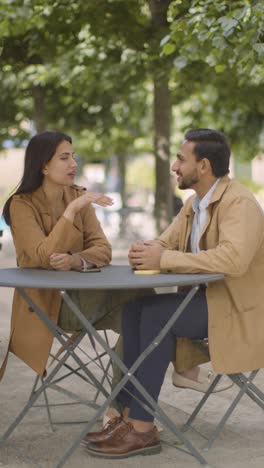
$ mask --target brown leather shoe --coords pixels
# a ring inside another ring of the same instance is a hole
[[[86,446],[91,443],[103,441],[112,436],[116,429],[126,424],[121,416],[112,419],[107,422],[101,431],[95,432],[91,432],[87,433],[85,437],[81,440],[81,445]]]
[[[135,431],[131,423],[126,423],[117,428],[116,428],[112,436],[103,441],[87,445],[86,449],[92,456],[96,457],[116,459],[122,458],[126,458],[137,455],[148,455],[160,453],[161,449],[159,434],[156,427],[147,432],[139,432]]]

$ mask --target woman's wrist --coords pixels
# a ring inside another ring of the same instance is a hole
[[[75,253],[73,254],[72,255],[72,262],[71,269],[79,271],[82,271],[82,259],[80,255],[76,253]]]
[[[63,214],[63,215],[68,221],[72,222],[74,221],[75,213],[74,209],[69,205],[68,206],[65,210]]]

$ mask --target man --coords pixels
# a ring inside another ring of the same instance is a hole
[[[158,240],[141,242],[132,245],[129,255],[130,264],[137,270],[159,269],[164,272],[187,273],[224,273],[224,280],[201,287],[159,346],[148,356],[136,373],[137,379],[156,401],[174,349],[175,337],[208,337],[212,364],[215,371],[220,374],[247,371],[264,366],[264,310],[264,289],[262,284],[264,275],[264,218],[262,210],[253,196],[245,187],[228,177],[230,150],[223,133],[208,129],[187,131],[172,168],[176,175],[180,189],[192,188],[197,193],[188,200],[175,220]],[[116,398],[124,408],[123,417],[117,418],[107,430],[97,433],[91,433],[87,449],[94,457],[123,458],[138,454],[158,453],[161,448],[158,434],[151,415],[137,401],[141,396],[129,381],[126,386],[129,393],[122,390]],[[154,339],[186,295],[186,290],[175,294],[168,294],[142,298],[129,303],[125,307],[123,317],[124,363],[129,368],[141,353]]]

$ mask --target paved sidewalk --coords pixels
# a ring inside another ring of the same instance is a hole
[[[4,446],[0,451],[0,467],[20,468],[31,467],[47,468],[54,467],[65,450],[80,431],[82,426],[78,425],[57,425],[54,434],[50,430],[45,409],[32,409]],[[245,396],[226,425],[224,430],[215,442],[209,452],[202,452],[212,468],[264,468],[264,412]],[[11,354],[6,373],[0,385],[0,434],[2,435],[5,429],[18,413],[26,402],[34,380],[34,372]],[[142,468],[186,468],[199,467],[199,463],[190,456],[175,448],[175,439],[167,430],[162,433],[163,449],[160,455],[145,457],[136,457],[122,460],[122,468],[135,466]],[[171,383],[171,370],[169,368],[161,393],[162,406],[173,420],[180,425],[184,423],[201,397],[199,393],[191,390],[174,388]],[[208,434],[223,413],[227,404],[236,395],[237,391],[234,387],[223,392],[213,395],[197,421],[196,428],[204,434]],[[0,324],[0,359],[4,354],[8,339],[12,292],[1,288],[0,305],[1,309]],[[75,405],[71,407],[53,408],[53,413],[58,420],[63,421],[70,419],[87,420],[94,412],[86,406]],[[65,466],[75,468],[104,468],[107,461],[89,457],[82,448],[78,448]],[[0,267],[15,266],[14,251],[6,233],[3,252],[0,252]],[[76,390],[85,399],[91,392],[86,385],[75,378],[68,381],[66,388],[72,391]],[[126,263],[126,243],[120,241],[114,253],[114,263]],[[190,436],[192,442],[198,449],[202,449],[206,439],[192,430]],[[264,372],[262,370],[255,381],[264,389]],[[49,392],[52,402],[62,400],[53,392]],[[116,460],[107,460],[109,468],[118,466]],[[88,343],[85,348],[89,350]]]

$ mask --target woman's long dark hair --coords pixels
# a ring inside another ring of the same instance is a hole
[[[14,195],[25,193],[31,193],[38,189],[42,184],[44,176],[42,171],[44,167],[53,157],[59,144],[65,141],[72,143],[71,137],[65,134],[53,131],[46,131],[33,136],[29,142],[25,152],[24,171],[20,184],[13,194],[7,199],[3,209],[3,216],[7,224],[10,225],[10,204]]]

